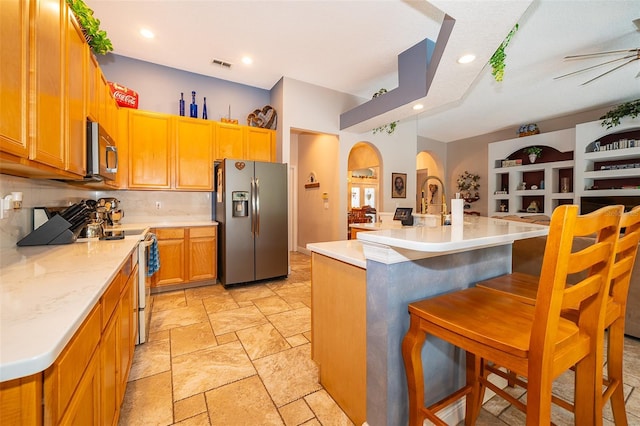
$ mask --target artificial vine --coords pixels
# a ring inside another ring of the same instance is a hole
[[[105,31],[100,29],[100,20],[99,20],[93,16],[93,10],[86,5],[83,0],[66,0],[83,30],[86,39],[93,52],[96,54],[104,55],[113,50],[112,44]]]
[[[502,82],[504,74],[505,62],[506,55],[505,50],[514,34],[518,29],[520,25],[516,24],[509,33],[501,44],[497,49],[492,56],[489,61],[492,67],[492,74],[497,82]]]
[[[373,129],[373,134],[375,134],[381,132],[385,132],[390,135],[394,132],[397,124],[397,120],[393,122]],[[372,96],[374,97],[372,98],[376,98],[388,92],[385,88],[382,88]]]
[[[621,104],[603,116],[599,118],[604,121],[600,124],[604,127],[606,126],[607,129],[611,128],[620,124],[620,119],[626,116],[631,116],[629,117],[634,118],[640,115],[640,99],[636,99],[636,100]]]

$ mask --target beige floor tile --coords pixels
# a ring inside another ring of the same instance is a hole
[[[275,425],[283,425],[281,418],[260,380],[256,375],[210,391],[205,393],[212,425],[228,426],[233,425],[238,426]]]
[[[226,344],[178,356],[172,359],[172,372],[174,400],[180,400],[188,397],[255,374],[257,373],[239,341]]]
[[[170,344],[169,340],[158,340],[152,341],[136,346],[128,380],[133,381],[145,377],[151,376],[159,373],[171,370],[170,357]]]
[[[347,417],[341,409],[326,391],[324,389],[306,396],[304,399],[309,405],[319,421],[324,425],[345,426],[354,426],[353,422]]]
[[[311,306],[311,287],[306,285],[301,285],[297,286],[293,286],[280,289],[277,292],[278,295],[284,299],[287,303],[292,304],[296,302],[302,302],[307,306]]]
[[[229,292],[232,296],[237,302],[245,302],[263,298],[268,297],[274,296],[276,294],[263,284],[253,284],[251,285],[245,285],[233,287],[229,289]]]
[[[272,324],[267,323],[254,327],[237,331],[236,334],[244,347],[251,360],[253,360],[291,348],[288,343]]]
[[[216,336],[219,335],[243,329],[257,326],[268,322],[266,318],[253,304],[252,306],[242,307],[237,309],[226,311],[216,312],[209,314],[209,318]]]
[[[217,312],[236,309],[240,306],[238,304],[229,293],[221,294],[212,296],[201,299],[201,302],[204,306],[207,313],[210,314]]]
[[[174,424],[174,425],[179,426],[210,426],[211,424],[209,420],[209,417],[207,413],[203,413],[186,419]]]
[[[310,359],[310,344],[290,349],[279,353],[255,360],[254,364],[267,390],[278,408],[322,388],[318,381],[318,372],[317,365]]]
[[[311,329],[311,310],[307,307],[306,307],[271,315],[268,316],[269,321],[273,324],[284,337],[289,337],[294,335],[303,333]]]
[[[268,297],[254,300],[253,302],[264,315],[268,315],[278,313],[292,309],[291,306],[278,296],[272,296]]]
[[[202,305],[198,305],[196,306],[189,306],[157,312],[154,312],[151,317],[150,332],[155,332],[202,322],[207,321],[206,311]]]
[[[322,426],[322,424],[315,418],[306,422],[299,426]]]
[[[221,345],[239,340],[236,334],[237,333],[231,332],[229,333],[228,333],[216,336],[219,345]]]
[[[190,418],[202,413],[206,413],[207,410],[204,393],[200,393],[176,402],[174,404],[174,420],[177,422]]]
[[[200,300],[205,298],[217,296],[228,293],[221,284],[213,284],[205,286],[197,287],[184,290],[186,299],[188,304],[196,300]]]
[[[162,331],[150,332],[147,339],[147,342],[149,342],[161,340],[169,340],[170,337],[169,330],[160,330]]]
[[[282,406],[279,410],[281,415],[284,420],[286,426],[296,426],[314,418],[314,414],[304,400],[305,399],[299,399],[289,404]]]
[[[171,356],[173,357],[203,349],[210,347],[216,346],[217,342],[213,333],[210,323],[207,321],[200,323],[194,324],[182,327],[178,327],[171,329]]]
[[[305,334],[297,334],[286,338],[288,342],[292,347],[299,346],[305,344],[310,342],[308,341],[304,335]]]
[[[125,426],[148,425],[169,425],[173,423],[173,404],[171,400],[171,374],[169,371],[128,383],[119,419],[119,425]]]
[[[164,311],[165,310],[178,308],[187,306],[187,302],[185,296],[184,291],[180,290],[182,291],[178,291],[163,293],[155,294],[153,297],[153,305],[152,312]]]

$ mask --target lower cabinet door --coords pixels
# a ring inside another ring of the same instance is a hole
[[[97,350],[93,356],[88,366],[82,379],[79,384],[67,410],[66,411],[60,423],[63,425],[95,425],[100,424],[100,379],[99,370],[100,358]]]
[[[104,331],[101,346],[101,357],[102,369],[101,373],[102,387],[102,425],[114,425],[117,421],[118,410],[119,406],[118,379],[118,364],[119,360],[117,348],[118,348],[118,339],[119,323],[118,306],[116,310]]]

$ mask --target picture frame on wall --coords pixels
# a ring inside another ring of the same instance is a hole
[[[406,198],[406,185],[407,173],[392,173],[392,177],[391,182],[392,187],[391,190],[392,198]]]

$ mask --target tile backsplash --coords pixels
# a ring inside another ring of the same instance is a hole
[[[161,222],[168,222],[178,220],[211,220],[211,193],[205,192],[138,191],[101,191],[91,190],[78,186],[51,180],[29,179],[0,174],[0,198],[16,191],[23,192],[23,200],[22,209],[9,211],[6,218],[0,220],[0,247],[14,247],[15,243],[33,230],[33,208],[42,206],[51,207],[67,206],[79,201],[89,199],[98,199],[102,197],[113,197],[117,198],[124,213],[123,223],[135,223],[151,220]]]

